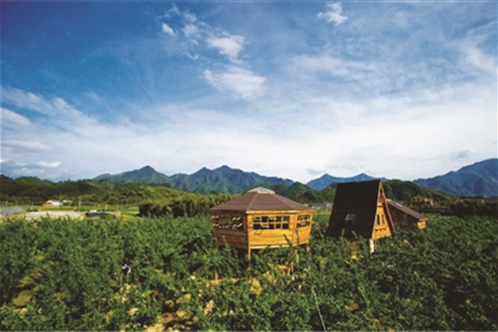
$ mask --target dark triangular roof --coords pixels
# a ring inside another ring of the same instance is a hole
[[[350,238],[354,236],[354,233],[367,239],[371,238],[375,220],[377,205],[381,185],[381,180],[373,180],[371,181],[341,183],[337,184],[335,198],[327,232],[328,235],[336,237],[343,235]]]
[[[236,198],[222,204],[211,209],[212,212],[227,211],[236,211],[240,212],[245,211],[272,210],[310,210],[311,208],[303,204],[299,203],[277,194],[269,189],[258,187]]]

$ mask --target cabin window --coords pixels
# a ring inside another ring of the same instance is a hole
[[[297,224],[297,228],[306,227],[310,226],[311,222],[311,215],[307,214],[308,215],[299,215],[298,218]]]
[[[271,230],[278,229],[288,229],[289,227],[289,216],[255,216],[253,219],[253,229]]]
[[[243,218],[240,216],[218,215],[213,215],[212,218],[213,224],[215,228],[220,229],[232,230],[243,231],[244,227]]]

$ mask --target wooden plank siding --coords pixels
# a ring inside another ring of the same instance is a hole
[[[313,210],[307,211],[284,211],[259,211],[256,213],[248,216],[248,240],[250,247],[254,249],[259,248],[264,248],[268,246],[272,247],[287,246],[289,239],[292,245],[304,244],[308,243],[310,239]],[[276,217],[279,216],[289,216],[288,229],[254,229],[254,217]],[[310,215],[310,222],[309,226],[301,227],[297,228],[298,215]]]
[[[387,216],[386,210],[383,203],[379,202],[377,208],[374,225],[371,238],[375,240],[385,237],[389,237],[392,235],[391,230],[389,226],[388,221],[389,216]]]
[[[215,237],[217,242],[217,246],[221,246],[225,244],[229,246],[240,248],[247,248],[248,244],[248,241],[246,233],[242,231],[227,230],[223,229],[219,229],[215,231]]]
[[[306,244],[310,242],[313,214],[313,210],[307,211],[284,211],[259,211],[256,213],[250,211],[247,215],[243,217],[244,223],[243,229],[235,230],[231,228],[219,228],[215,226],[214,233],[218,247],[228,245],[236,248],[255,249],[262,249],[268,247],[273,248],[283,246],[288,246],[288,239],[293,246],[298,245]],[[254,229],[254,217],[278,217],[288,217],[288,229]],[[297,228],[298,220],[298,216],[303,216],[305,215],[309,216],[309,225]]]
[[[308,244],[311,236],[311,230],[314,211],[310,207],[293,201],[264,188],[257,188],[241,196],[211,209],[214,232],[217,242],[217,247],[228,245],[233,247],[246,249],[250,259],[252,249],[273,248],[290,245],[294,246],[304,244]]]

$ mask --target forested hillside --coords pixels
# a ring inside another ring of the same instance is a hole
[[[161,201],[165,203],[177,198],[182,197],[186,200],[200,201],[204,200],[204,195],[198,193],[186,192],[175,188],[170,185],[151,185],[140,183],[122,183],[105,180],[94,181],[90,180],[54,182],[30,177],[14,179],[3,176],[0,179],[0,202],[7,203],[11,205],[28,204],[41,205],[49,199],[66,200],[71,201],[74,207],[78,202],[93,204],[109,204],[107,205],[157,203]],[[388,198],[395,200],[409,202],[412,196],[419,195],[432,198],[439,204],[444,205],[456,199],[456,197],[446,193],[419,186],[410,181],[386,180],[384,184]],[[284,184],[268,184],[264,185],[281,195],[302,203],[308,204],[333,202],[335,193],[335,185],[333,184],[322,190],[314,190],[303,184],[296,182],[290,185]],[[224,192],[214,193],[208,194],[221,197],[215,201],[230,197]]]
[[[263,176],[253,172],[247,172],[237,169],[233,169],[225,165],[212,170],[205,168],[205,167],[192,174],[186,174],[180,173],[169,176],[156,171],[152,167],[148,166],[135,170],[118,174],[103,174],[93,179],[98,182],[104,180],[116,183],[129,183],[138,182],[148,184],[171,185],[181,190],[205,194],[215,192],[234,194],[240,194],[247,190],[263,184],[272,185],[282,185],[287,186],[291,185],[293,181],[276,177],[271,177]]]
[[[420,179],[413,181],[417,184],[422,186],[447,192],[455,195],[468,196],[483,196],[487,197],[494,196],[498,196],[498,159],[494,158],[495,159],[490,159],[467,166],[455,171],[450,172],[446,174],[427,179]]]
[[[44,219],[34,223],[22,219],[4,220],[0,227],[0,330],[151,330],[257,330],[261,331],[380,330],[498,330],[498,249],[498,223],[496,218],[470,217],[463,219],[456,217],[432,218],[424,231],[399,231],[392,238],[381,241],[376,252],[370,256],[363,247],[356,260],[349,258],[350,248],[346,241],[324,237],[328,214],[316,218],[309,251],[299,249],[298,254],[292,249],[264,250],[254,255],[250,270],[244,257],[229,249],[217,252],[211,224],[206,218],[181,218],[139,219],[126,222],[118,220],[94,220]],[[294,273],[286,274],[277,264],[295,265]],[[122,265],[127,263],[131,268],[129,275],[123,274]],[[215,272],[221,278],[214,280]]]
[[[169,177],[163,174],[156,171],[150,166],[146,166],[142,168],[137,170],[111,175],[113,174],[104,174],[100,175],[93,179],[94,181],[98,182],[103,181],[107,181],[115,183],[136,183],[153,184],[164,185],[169,184],[170,180]]]
[[[202,196],[195,196],[184,192],[204,194],[223,193],[227,194],[242,193],[249,189],[262,185],[272,189],[281,195],[305,204],[333,202],[337,182],[352,181],[359,181],[370,177],[364,173],[352,178],[335,178],[328,175],[306,185],[296,182],[275,177],[266,177],[223,166],[214,170],[204,168],[191,175],[177,174],[170,177],[156,171],[149,166],[141,169],[114,175],[104,174],[92,180],[64,181],[56,183],[31,177],[23,177],[16,179],[0,176],[0,202],[9,202],[13,204],[29,204],[40,205],[47,200],[54,199],[112,205],[123,204],[155,204],[160,200],[169,200],[173,197],[188,196],[195,200],[203,200]],[[458,197],[447,192],[458,192],[453,186],[436,186],[434,181],[441,183],[451,178],[451,183],[461,185],[463,180],[467,185],[474,184],[474,189],[481,185],[488,193],[489,181],[481,180],[471,181],[485,177],[493,180],[492,175],[497,160],[491,160],[467,167],[456,173],[432,180],[414,182],[397,180],[383,180],[388,198],[408,203],[415,194],[431,198],[440,206],[446,206]],[[312,183],[319,188],[325,187],[319,191],[308,186]],[[430,189],[431,186],[441,187],[441,190]]]

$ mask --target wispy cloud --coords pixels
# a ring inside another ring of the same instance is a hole
[[[56,168],[60,166],[61,164],[62,163],[58,161],[54,162],[48,162],[40,161],[36,163],[39,166],[45,168]]]
[[[3,147],[5,148],[7,152],[10,150],[13,152],[32,153],[40,153],[44,152],[53,151],[54,147],[48,144],[42,143],[38,141],[34,141],[14,139],[7,139],[2,142]]]
[[[35,93],[24,91],[20,89],[7,87],[2,87],[1,89],[3,102],[14,106],[17,108],[23,109],[38,113],[43,115],[50,119],[50,125],[59,127],[59,130],[62,129],[70,131],[78,131],[79,127],[88,125],[90,126],[95,124],[96,120],[86,115],[60,97],[48,98]]]
[[[264,92],[263,89],[266,78],[255,74],[253,72],[234,66],[230,66],[227,70],[219,72],[215,72],[208,70],[204,70],[204,77],[208,83],[212,85],[220,91],[228,91],[244,99],[250,99],[253,97],[261,95]]]
[[[94,102],[96,103],[100,103],[102,102],[102,98],[95,92],[93,91],[91,91],[89,92],[82,93],[89,98]]]
[[[327,10],[318,14],[318,18],[324,19],[329,23],[333,23],[337,26],[343,23],[347,20],[347,17],[342,15],[342,7],[341,3],[329,3],[327,5],[326,4]]]
[[[25,117],[10,110],[3,108],[1,108],[1,119],[2,129],[16,129],[25,128],[31,126],[31,123],[29,119]]]
[[[57,162],[51,162],[47,163],[43,161],[36,162],[22,163],[18,162],[1,160],[0,163],[0,174],[6,174],[14,178],[22,176],[34,176],[44,178],[52,178],[56,177],[59,178],[62,174],[60,169],[61,163]]]
[[[175,32],[174,31],[170,26],[165,23],[162,23],[162,31],[167,34],[171,36],[175,36]]]
[[[264,2],[234,3],[224,7],[215,3],[180,2],[164,14],[164,6],[148,5],[158,14],[142,16],[131,33],[120,31],[122,38],[106,37],[103,44],[81,43],[84,60],[77,51],[58,59],[33,45],[32,64],[44,62],[42,67],[25,68],[14,56],[4,58],[8,51],[1,53],[7,79],[2,88],[2,165],[15,174],[78,178],[95,176],[102,172],[117,173],[150,164],[166,174],[193,172],[204,166],[212,168],[225,164],[250,171],[305,181],[327,172],[339,176],[350,176],[360,172],[406,179],[429,176],[496,154],[496,15],[485,13],[497,5],[436,2],[382,3],[272,3]],[[60,74],[60,80],[49,80],[38,71]],[[283,13],[276,18],[273,10],[278,7]],[[16,76],[7,74],[10,67],[16,69]],[[37,87],[36,82],[50,82]]]
[[[227,56],[230,61],[234,62],[239,63],[238,55],[243,48],[245,40],[243,36],[225,34],[225,35],[220,37],[212,36],[207,39],[207,43],[209,47],[215,48],[219,50],[220,54]]]

